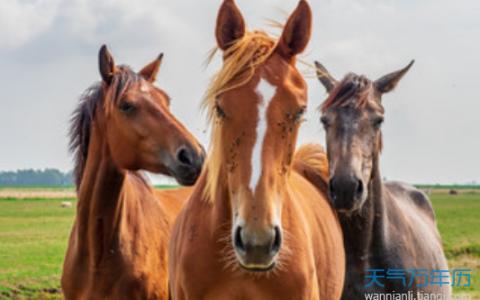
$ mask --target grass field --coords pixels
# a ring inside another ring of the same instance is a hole
[[[0,299],[57,299],[61,297],[59,280],[68,237],[75,211],[75,202],[71,208],[62,208],[59,204],[63,201],[74,201],[73,198],[44,199],[40,198],[19,199],[15,198],[2,198],[0,202]],[[433,194],[431,196],[437,216],[439,229],[442,235],[446,253],[449,260],[450,269],[457,267],[466,267],[474,270],[471,288],[455,288],[455,294],[467,294],[472,299],[480,299],[480,194],[464,194],[453,196],[442,194]]]

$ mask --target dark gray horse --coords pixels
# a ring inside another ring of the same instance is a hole
[[[331,203],[338,212],[344,235],[344,242],[347,258],[346,278],[342,298],[348,300],[365,299],[365,293],[411,294],[413,299],[417,299],[417,293],[443,294],[444,299],[449,299],[451,294],[450,284],[440,284],[440,282],[450,282],[449,273],[440,271],[448,269],[436,223],[431,203],[426,195],[412,186],[396,182],[382,182],[379,167],[379,157],[382,146],[381,125],[384,118],[384,110],[381,99],[383,94],[391,91],[413,64],[413,60],[406,68],[387,75],[375,81],[351,73],[338,83],[320,63],[316,62],[318,77],[329,93],[329,97],[321,106],[322,115],[321,119],[326,131],[326,139],[330,173],[329,192]]]

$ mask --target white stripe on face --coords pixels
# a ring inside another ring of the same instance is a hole
[[[267,129],[267,111],[270,103],[274,96],[276,92],[276,87],[271,85],[267,80],[261,78],[259,84],[257,85],[256,92],[260,99],[258,107],[258,117],[256,131],[256,140],[253,148],[251,166],[251,173],[249,187],[253,194],[260,178],[262,167],[262,154],[263,144]]]

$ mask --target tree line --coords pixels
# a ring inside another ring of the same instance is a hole
[[[42,170],[26,169],[14,171],[0,171],[0,186],[73,186],[73,180],[72,171],[67,172],[63,172],[57,169],[49,168]]]

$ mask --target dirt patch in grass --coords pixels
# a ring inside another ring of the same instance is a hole
[[[20,188],[4,188],[0,190],[0,198],[14,198],[18,199],[37,198],[46,198],[50,199],[69,198],[75,198],[76,194],[75,190],[71,188],[66,189],[56,188],[24,188],[26,189]]]
[[[470,269],[471,282],[469,287],[453,287],[454,296],[467,295],[470,297],[465,297],[465,299],[480,300],[480,293],[478,289],[478,285],[480,284],[480,257],[476,255],[468,254],[463,254],[449,259],[448,263],[449,265],[449,270],[460,269]]]
[[[29,288],[21,285],[16,288],[13,288],[7,291],[0,292],[0,299],[13,299],[17,300],[24,299],[40,299],[44,300],[63,299],[62,292],[60,288],[41,288],[39,289]]]

